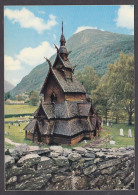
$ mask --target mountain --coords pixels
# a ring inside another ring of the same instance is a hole
[[[134,36],[132,35],[128,35],[120,34],[104,31],[97,30],[93,29],[88,29],[90,30],[85,30],[78,33],[72,35],[68,40],[66,44],[67,49],[68,51],[72,51],[69,56],[69,58],[72,64],[73,65],[77,64],[78,65],[75,70],[79,70],[84,68],[86,66],[93,66],[98,75],[104,75],[107,69],[107,65],[110,63],[114,63],[114,61],[118,59],[120,52],[122,51],[125,53],[130,53],[128,54],[134,53]],[[44,63],[37,66],[27,75],[23,78],[19,84],[11,91],[12,95],[15,95],[26,91],[28,92],[32,90],[35,90],[40,91],[41,88],[47,74],[49,65],[45,62]],[[55,57],[55,55],[50,58],[50,60],[53,64]]]
[[[9,82],[5,80],[4,81],[4,92],[7,92],[13,89],[15,86]]]

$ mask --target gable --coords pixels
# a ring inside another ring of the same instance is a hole
[[[47,116],[42,106],[42,104],[40,104],[38,108],[34,113],[34,115],[33,113],[34,117],[39,117],[44,116],[48,117]]]

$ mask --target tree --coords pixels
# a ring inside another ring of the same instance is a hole
[[[31,91],[29,96],[30,104],[31,105],[36,106],[38,104],[39,100],[39,93],[35,91]]]
[[[108,70],[106,75],[107,83],[108,88],[109,100],[111,107],[115,108],[115,106],[118,110],[119,113],[119,109],[124,110],[128,115],[128,124],[131,125],[132,123],[132,116],[134,112],[134,55],[132,56],[127,55],[129,54],[123,54],[125,53],[121,52],[119,58],[120,59],[113,64],[108,65]]]
[[[17,95],[16,98],[18,101],[24,101],[26,99],[21,95]]]
[[[82,71],[77,71],[76,76],[79,81],[83,84],[88,94],[92,93],[91,92],[91,90],[97,89],[96,88],[99,82],[99,78],[97,74],[95,72],[92,66],[88,67],[87,65]]]
[[[97,112],[103,116],[105,116],[106,122],[107,122],[108,117],[107,119],[108,114],[107,116],[109,109],[110,109],[108,99],[109,101],[108,90],[105,76],[103,76],[100,81],[96,89],[95,90],[91,90],[91,94],[90,98],[91,96],[93,106],[96,108]]]
[[[6,100],[11,98],[11,96],[10,92],[6,92],[8,93],[5,93],[5,102]]]

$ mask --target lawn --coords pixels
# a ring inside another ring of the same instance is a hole
[[[30,113],[34,113],[35,111],[38,107],[38,106],[24,105],[6,105],[5,104],[4,109],[6,115],[11,114],[19,114]]]
[[[111,127],[107,127],[106,125],[103,126],[103,130],[101,132],[101,137],[111,136],[111,140],[115,141],[115,145],[112,145],[108,143],[107,145],[106,143],[106,147],[123,147],[130,146],[130,145],[134,146],[135,140],[135,136],[134,125],[128,126],[130,125],[124,124],[113,124],[112,129]],[[128,130],[131,129],[132,133],[132,138],[128,138]],[[124,136],[120,136],[120,129],[123,128]]]
[[[9,129],[9,124],[5,124],[5,137],[13,141],[13,142],[20,143],[25,143],[29,145],[37,145],[35,144],[31,141],[25,139],[25,131],[22,129],[27,125],[26,121],[25,123],[21,123],[20,126],[19,128],[19,126],[15,126],[15,122],[14,124],[10,126],[10,127]],[[7,142],[5,146],[8,146],[8,144]],[[9,134],[10,135],[7,135],[7,131]],[[12,147],[11,145],[10,148]]]

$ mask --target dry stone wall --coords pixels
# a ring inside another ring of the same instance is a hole
[[[24,144],[12,149],[5,151],[5,186],[6,190],[107,190],[134,189],[134,147],[130,147],[117,149],[113,148],[112,149],[100,148],[102,149],[94,148],[84,148],[78,147],[71,149],[62,148],[61,146],[52,146],[49,148],[29,147],[28,145]]]

